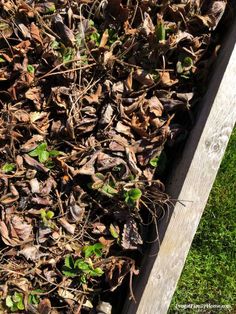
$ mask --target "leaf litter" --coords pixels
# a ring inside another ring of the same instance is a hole
[[[0,2],[0,210],[1,257],[0,262],[0,313],[16,312],[41,313],[111,313],[112,305],[103,298],[104,293],[115,290],[124,283],[124,278],[130,275],[130,294],[133,299],[132,276],[137,275],[145,241],[144,226],[156,224],[170,204],[170,198],[165,192],[164,184],[160,180],[168,167],[166,148],[171,147],[175,151],[185,139],[193,123],[192,109],[204,93],[210,68],[217,55],[219,47],[215,30],[226,9],[227,1],[177,1],[126,1],[116,0],[92,1],[88,0],[68,1],[14,1],[6,0]]]

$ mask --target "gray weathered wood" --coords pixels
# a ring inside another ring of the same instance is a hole
[[[236,25],[233,25],[231,33],[222,50],[218,61],[216,65],[216,69],[207,93],[203,100],[202,107],[198,120],[187,142],[181,159],[175,169],[168,187],[168,193],[177,199],[182,200],[182,203],[178,202],[176,203],[169,222],[161,226],[160,230],[160,234],[163,239],[158,253],[155,257],[151,254],[157,252],[157,246],[153,245],[152,251],[144,260],[140,277],[135,283],[134,290],[138,303],[126,302],[123,313],[134,314],[166,314],[187,256],[189,250],[207,201],[211,189],[227,145],[228,141],[236,120],[236,50],[235,43]]]

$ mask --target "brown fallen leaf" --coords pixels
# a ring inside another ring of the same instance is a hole
[[[4,243],[10,246],[16,246],[21,245],[26,242],[28,242],[32,240],[32,226],[26,222],[20,217],[15,215],[6,221],[0,221],[0,231],[2,239]]]
[[[28,155],[24,154],[26,155],[23,155],[23,157],[26,163],[31,166],[37,169],[38,170],[46,173],[49,172],[49,169],[45,167],[45,166],[34,159]]]
[[[61,218],[60,217],[59,222],[61,225],[68,233],[73,235],[75,233],[75,229],[77,227],[73,224],[70,224],[65,218]]]
[[[39,259],[39,258],[44,254],[40,253],[39,249],[39,245],[35,246],[36,245],[29,245],[25,246],[22,250],[18,251],[18,255],[22,255],[28,260],[35,261]]]
[[[42,45],[43,45],[43,43],[40,33],[39,29],[35,24],[33,21],[30,26],[30,32],[33,39],[38,43]]]
[[[73,31],[67,26],[64,23],[61,15],[60,14],[56,14],[54,17],[53,21],[55,29],[56,34],[58,35],[65,44],[66,45],[73,46],[75,42],[75,39]]]
[[[165,71],[161,72],[160,73],[161,84],[164,86],[170,86],[174,85],[178,83],[178,79],[171,79],[170,74],[169,72]]]
[[[141,245],[143,242],[141,237],[139,233],[138,232],[138,228],[136,223],[131,217],[126,224],[125,223],[122,235],[122,241],[121,243],[123,248],[129,250],[133,250],[138,248],[138,245]]]

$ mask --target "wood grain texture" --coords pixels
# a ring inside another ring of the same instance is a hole
[[[172,197],[183,201],[175,204],[173,212],[169,221],[160,225],[160,233],[162,241],[158,254],[158,250],[157,245],[153,245],[152,249],[144,259],[140,277],[135,281],[134,288],[134,294],[139,301],[137,304],[127,301],[125,305],[122,313],[135,314],[166,314],[169,306],[194,236],[195,234],[222,159],[231,133],[236,120],[236,49],[235,44],[236,24],[234,24],[228,39],[225,43],[220,56],[216,64],[216,70],[213,76],[207,93],[202,103],[202,109],[199,114],[198,120],[186,144],[184,151],[172,176],[168,185],[168,192]]]

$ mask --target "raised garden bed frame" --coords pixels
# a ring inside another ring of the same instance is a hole
[[[159,227],[159,233],[161,241],[160,249],[155,242],[143,261],[140,275],[134,282],[134,292],[137,302],[127,300],[123,308],[122,314],[166,314],[183,268],[186,258],[206,204],[229,139],[236,120],[236,19],[221,49],[208,90],[202,101],[196,123],[187,141],[183,152],[176,164],[167,184],[167,191],[172,198],[179,201],[175,202],[168,219],[162,221]]]

